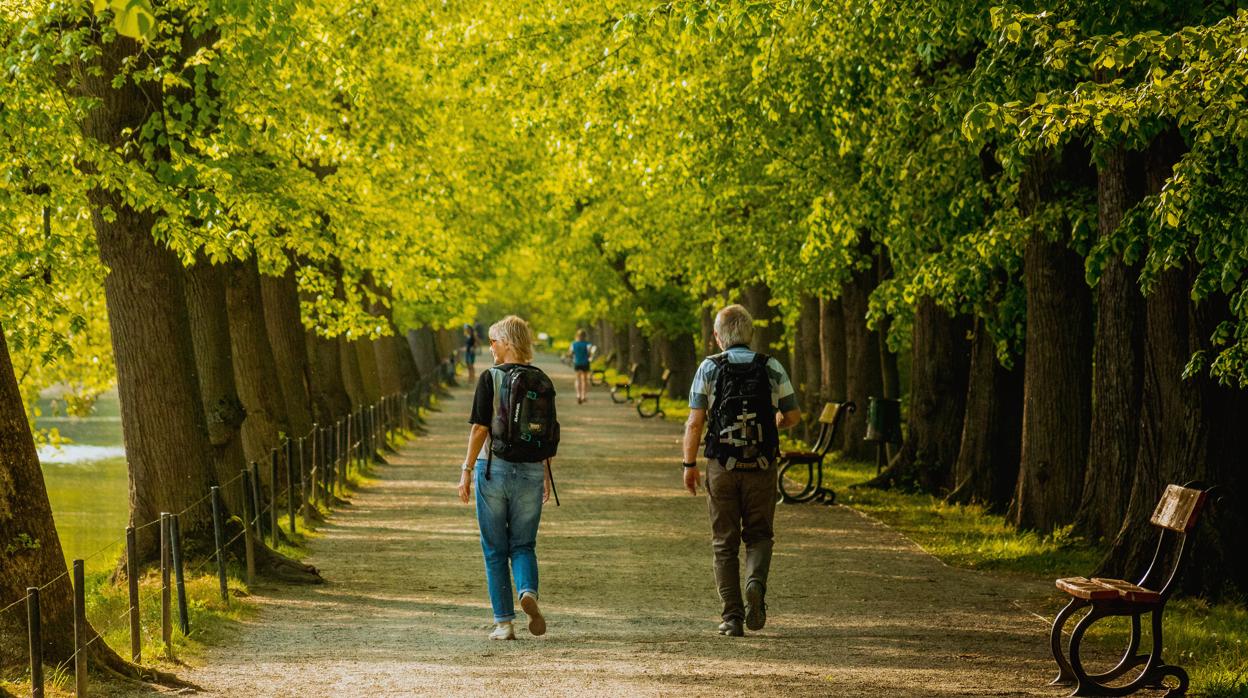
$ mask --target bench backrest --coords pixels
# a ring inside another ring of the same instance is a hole
[[[1170,596],[1188,551],[1187,536],[1194,528],[1208,496],[1208,491],[1171,484],[1167,486],[1150,520],[1153,525],[1161,529],[1155,553],[1148,569],[1136,584],[1154,590],[1160,585],[1159,591],[1163,600]]]
[[[614,350],[609,351],[603,359],[604,364],[609,365],[614,362],[617,352]]]
[[[669,382],[671,375],[672,371],[669,369],[665,369],[662,374],[661,379],[662,387],[666,388]]]
[[[856,411],[856,405],[853,401],[841,402],[826,402],[818,420],[820,424],[820,431],[814,446],[814,451],[822,455],[826,454],[833,444],[839,424],[847,413],[852,413]]]
[[[640,368],[640,363],[632,363],[629,367],[629,382],[635,382]]]
[[[1203,491],[1171,484],[1167,487],[1152,516],[1150,522],[1155,526],[1180,533],[1188,533],[1193,529],[1206,499],[1207,493]]]

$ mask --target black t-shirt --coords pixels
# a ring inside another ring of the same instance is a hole
[[[496,365],[490,370],[481,371],[474,396],[469,422],[473,424],[488,427],[492,426],[494,390],[494,381],[491,370],[505,370],[521,364],[513,363]]]

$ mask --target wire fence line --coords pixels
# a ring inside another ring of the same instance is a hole
[[[293,542],[296,509],[302,511],[307,525],[307,511],[320,505],[331,511],[339,495],[345,495],[353,463],[357,473],[380,454],[397,432],[413,432],[423,420],[420,410],[431,407],[435,395],[443,385],[453,379],[454,364],[448,359],[432,374],[422,379],[413,391],[384,396],[378,402],[356,409],[326,425],[315,424],[304,437],[285,437],[271,452],[269,495],[266,502],[262,496],[259,464],[254,461],[231,479],[211,487],[205,495],[176,512],[163,512],[158,519],[127,527],[125,533],[89,555],[73,562],[73,567],[38,586],[27,586],[27,594],[0,607],[0,616],[26,605],[27,631],[30,636],[32,694],[43,696],[42,623],[40,619],[40,593],[64,579],[71,583],[75,606],[74,653],[58,665],[58,670],[73,662],[78,693],[85,693],[87,649],[130,619],[132,660],[141,662],[140,620],[137,579],[129,579],[130,601],[122,614],[105,620],[102,626],[85,622],[84,564],[126,544],[127,578],[137,573],[136,533],[160,525],[161,623],[166,656],[172,660],[173,583],[176,577],[176,600],[183,637],[191,634],[184,585],[185,577],[196,577],[215,564],[220,580],[222,602],[229,603],[225,552],[249,534],[253,540],[264,546],[266,517],[274,549],[280,530],[279,502],[285,502],[289,514],[288,532]],[[187,573],[182,554],[179,519],[207,502],[212,503],[215,550],[198,561]],[[223,491],[237,484],[243,485],[244,512],[231,512],[242,524],[242,530],[223,542]],[[248,580],[254,565],[250,539],[246,549]],[[79,636],[77,624],[92,629],[90,639]],[[277,491],[283,472],[287,476],[284,490]],[[285,468],[277,467],[284,460]]]

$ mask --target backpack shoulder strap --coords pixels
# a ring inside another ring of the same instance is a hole
[[[770,356],[762,353],[756,353],[753,362],[757,366],[763,367],[765,368],[769,362],[771,358]]]

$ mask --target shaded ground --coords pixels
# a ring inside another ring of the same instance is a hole
[[[467,389],[460,389],[431,420],[429,434],[377,469],[377,479],[326,527],[309,560],[332,582],[322,587],[276,589],[261,594],[261,611],[232,646],[217,649],[185,676],[214,694],[260,696],[480,695],[488,691],[586,696],[655,695],[824,695],[873,696],[1062,695],[1065,691],[1043,687],[1050,675],[1045,626],[1012,602],[1048,590],[991,575],[948,568],[890,529],[843,507],[781,506],[766,629],[739,640],[718,636],[705,498],[688,496],[680,487],[679,424],[639,419],[631,407],[612,405],[603,389],[596,389],[587,405],[576,407],[568,368],[547,364],[562,393],[563,453],[554,466],[563,506],[546,508],[538,545],[543,606],[551,628],[545,637],[531,638],[519,622],[516,642],[489,642],[490,614],[473,509],[459,504],[453,491],[466,440]]]

